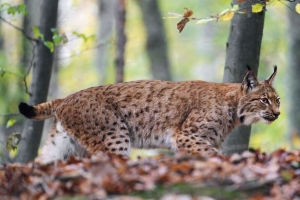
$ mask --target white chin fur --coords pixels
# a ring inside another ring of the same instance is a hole
[[[255,117],[247,117],[249,118],[245,117],[243,124],[244,125],[250,125],[258,122],[262,119],[261,118]]]
[[[261,121],[266,124],[270,124],[274,121],[265,120],[267,119],[262,118]]]

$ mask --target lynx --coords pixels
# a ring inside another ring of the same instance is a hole
[[[143,80],[89,88],[70,95],[63,99],[58,99],[33,106],[23,103],[19,103],[19,112],[28,118],[35,120],[43,120],[54,116],[54,123],[50,131],[50,135],[36,161],[42,163],[50,163],[60,159],[64,160],[73,155],[81,157],[86,153],[92,154],[99,151],[128,156],[132,147],[139,148],[166,148],[176,151],[181,150],[191,153],[196,153],[205,156],[211,156],[219,154],[218,150],[227,135],[236,127],[242,124],[247,125],[261,121],[269,124],[276,120],[280,114],[279,109],[280,99],[272,85],[277,72],[277,68],[275,65],[273,74],[267,79],[259,82],[252,70],[248,71],[241,83],[214,83],[201,81],[170,82],[157,80],[151,81]]]

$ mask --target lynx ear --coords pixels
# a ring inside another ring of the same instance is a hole
[[[273,85],[275,77],[276,77],[277,71],[277,67],[275,64],[274,69],[274,71],[272,75],[267,79],[264,81],[270,85]]]
[[[259,83],[254,72],[255,71],[249,70],[244,78],[241,86],[243,91],[245,91],[245,93],[248,93],[257,87]]]

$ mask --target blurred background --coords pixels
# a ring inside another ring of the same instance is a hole
[[[200,25],[191,20],[180,34],[175,26],[181,19],[161,19],[170,12],[183,13],[185,8],[193,9],[193,17],[202,18],[217,14],[230,7],[231,1],[227,0],[212,1],[208,0],[197,0],[164,1],[160,0],[156,1],[159,9],[154,9],[137,0],[127,0],[125,3],[126,15],[125,34],[127,38],[124,61],[124,81],[151,79],[162,76],[174,81],[191,80],[202,80],[216,82],[222,82],[224,68],[226,44],[229,32],[230,22],[211,22]],[[64,35],[66,41],[55,48],[53,69],[48,98],[50,100],[64,97],[79,90],[98,85],[115,83],[116,79],[115,61],[116,57],[116,30],[115,13],[109,9],[117,1],[91,0],[61,0],[59,4],[57,26],[59,33]],[[286,73],[288,62],[288,39],[289,34],[288,17],[289,8],[280,2],[267,8],[258,75],[259,80],[266,79],[273,71],[274,64],[278,65],[278,72],[275,81],[275,87],[281,98],[281,116],[271,125],[266,125],[259,123],[252,126],[250,147],[259,148],[264,151],[272,151],[277,148],[283,148],[290,149],[300,147],[300,141],[296,132],[288,128],[288,119],[287,104],[289,96],[287,83],[290,77]],[[0,19],[0,130],[1,146],[5,148],[7,136],[13,133],[22,132],[23,116],[13,114],[18,112],[17,105],[22,101],[28,102],[29,96],[25,90],[23,78],[32,59],[32,47],[24,38],[19,30]],[[147,32],[162,31],[166,42],[166,55],[163,62],[169,74],[165,76],[151,68],[151,62],[147,48]],[[38,11],[39,0],[28,1],[34,12],[29,11],[26,15],[35,15],[37,21],[24,26],[25,19],[23,15],[8,15],[5,11],[1,12],[1,17],[18,27],[25,29],[32,35],[31,27],[44,15]],[[163,22],[162,30],[156,30],[160,27],[152,27],[150,16],[155,14]],[[1,3],[7,2],[12,5],[25,3],[20,0],[14,0],[6,1],[2,0]],[[50,124],[49,120],[45,123],[44,132],[48,132]],[[30,85],[32,76],[30,72],[26,79],[27,85]],[[74,31],[84,34],[84,38],[74,34]]]

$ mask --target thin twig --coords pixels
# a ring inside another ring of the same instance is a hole
[[[34,44],[38,42],[41,40],[32,37],[27,34],[24,29],[21,28],[13,24],[4,18],[0,16],[0,20],[4,21],[6,23],[17,30],[22,33],[24,37],[30,41],[33,46],[32,55],[32,57],[29,68],[28,69],[26,74],[22,77],[21,77],[23,81],[25,88],[25,92],[30,96],[32,95],[29,90],[28,87],[26,80],[26,79],[34,65],[35,55],[35,51],[36,45]]]
[[[30,96],[32,96],[32,93],[29,91],[28,86],[26,80],[26,79],[29,74],[31,70],[34,66],[35,62],[34,63],[35,59],[35,50],[36,46],[35,43],[31,43],[33,46],[32,53],[32,57],[30,63],[30,65],[27,71],[27,72],[22,79],[23,79],[24,84],[25,88],[25,92]]]
[[[112,42],[101,42],[96,45],[90,48],[85,49],[78,53],[71,55],[67,57],[58,58],[58,60],[62,60],[69,59],[73,57],[75,57],[81,55],[81,54],[86,52],[89,51],[97,49],[97,48],[107,44],[109,44]]]
[[[21,28],[13,24],[4,18],[0,16],[0,19],[12,27],[16,29],[22,33],[24,37],[25,37],[29,40],[34,42],[38,42],[39,40],[28,35],[27,34],[24,29]]]
[[[5,114],[0,114],[0,117],[7,117],[16,116],[20,114],[21,113],[7,113]]]
[[[298,13],[289,6],[286,4],[281,1],[283,0],[279,0],[279,2],[286,6],[286,7],[294,13],[296,13],[298,15],[300,14]],[[284,0],[289,2],[293,2],[296,0]]]

